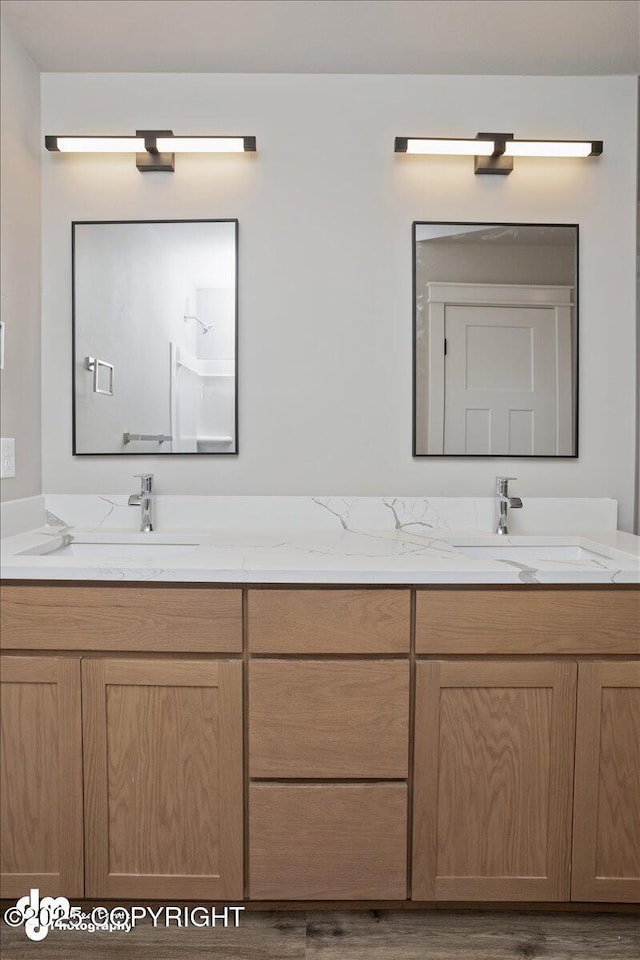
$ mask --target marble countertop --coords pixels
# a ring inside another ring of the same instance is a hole
[[[534,555],[537,547],[567,544],[596,552],[598,559],[496,559],[466,556],[459,545],[493,546],[498,538],[477,532],[458,536],[391,531],[339,531],[331,533],[322,532],[279,534],[202,536],[170,534],[99,534],[99,544],[108,546],[111,556],[56,555],[56,550],[68,542],[69,535],[38,531],[20,534],[3,541],[2,562],[4,579],[165,582],[371,584],[640,583],[639,538],[621,533],[599,533],[594,537],[560,537],[520,536],[500,537],[500,546],[527,546]],[[96,534],[78,533],[76,543],[96,543]],[[152,556],[158,546],[167,551],[167,557]],[[179,544],[179,552],[172,556],[172,546]]]
[[[139,509],[130,509],[124,496],[48,495],[26,529],[2,540],[2,576],[7,580],[57,580],[159,582],[373,584],[640,583],[640,538],[616,530],[616,503],[607,499],[525,499],[524,508],[510,514],[510,536],[494,536],[495,504],[493,498],[398,498],[216,497],[158,496],[155,505],[157,533],[139,533]],[[481,556],[481,547],[510,548],[504,558]],[[33,528],[37,515],[43,523]],[[17,512],[25,516],[24,503]]]

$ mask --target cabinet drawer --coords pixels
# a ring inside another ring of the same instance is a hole
[[[418,590],[416,612],[416,653],[421,654],[607,654],[636,654],[640,646],[640,590],[631,587],[559,589],[528,586],[520,588],[495,589],[483,588]]]
[[[217,589],[197,587],[25,585],[5,587],[2,592],[2,645],[5,649],[143,651],[154,652],[242,652],[242,605],[240,589]]]
[[[409,664],[405,661],[293,661],[260,660],[251,662],[249,669],[249,738],[250,776],[263,778],[406,778],[408,767]]]
[[[389,590],[328,590],[305,589],[265,590],[249,590],[249,646],[253,653],[295,654],[316,653],[402,653],[410,651],[410,593],[409,589]]]
[[[319,785],[252,784],[250,788],[250,899],[317,900],[406,899],[407,791],[405,784]]]

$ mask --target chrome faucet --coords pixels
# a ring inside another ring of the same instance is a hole
[[[510,480],[518,480],[514,477],[496,477],[496,498],[498,518],[497,521],[496,533],[500,535],[504,535],[508,534],[508,509],[519,509],[523,506],[521,498],[517,497],[509,497],[508,492],[508,485]]]
[[[133,494],[128,497],[128,506],[141,506],[141,524],[140,528],[141,532],[153,532],[153,483],[154,475],[150,473],[144,473],[136,476],[141,478],[141,489],[140,494]]]

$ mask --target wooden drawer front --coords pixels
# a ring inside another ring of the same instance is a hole
[[[257,900],[317,900],[406,899],[407,791],[405,784],[319,785],[294,785],[252,784],[250,788],[250,898]]]
[[[416,652],[427,654],[605,654],[637,654],[640,648],[640,591],[634,588],[566,589],[548,589],[528,586],[514,589],[473,588],[467,589],[430,589],[417,591],[416,626]]]
[[[240,590],[187,587],[61,586],[27,586],[6,586],[2,592],[2,644],[5,649],[42,649],[180,652],[242,652],[242,607]]]
[[[243,895],[242,675],[240,661],[101,659],[83,659],[83,700],[86,849],[86,896],[104,898],[237,898]]]
[[[250,776],[264,778],[406,778],[408,771],[409,664],[405,661],[291,661],[260,660],[251,662],[249,669],[249,740]]]
[[[38,887],[43,895],[82,896],[84,892],[83,869],[83,817],[80,659],[48,657],[1,657],[2,691],[0,698],[2,739],[1,820],[1,896],[14,898],[21,897],[32,888]]]
[[[249,646],[253,653],[407,653],[410,645],[410,593],[409,589],[397,590],[257,590],[249,590]]]

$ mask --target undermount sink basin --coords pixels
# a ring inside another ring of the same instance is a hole
[[[187,543],[180,539],[159,538],[153,534],[122,535],[121,539],[111,536],[72,535],[67,534],[55,539],[50,543],[25,551],[22,555],[37,555],[51,559],[72,557],[91,562],[102,561],[159,561],[172,560],[192,552],[199,546],[199,540],[187,538]]]
[[[526,563],[530,561],[564,561],[573,562],[596,561],[601,562],[610,559],[605,555],[591,550],[582,546],[573,544],[563,544],[515,545],[510,543],[489,545],[467,544],[456,544],[454,549],[472,559],[498,560],[509,560]]]
[[[110,559],[132,559],[138,561],[142,560],[171,559],[193,551],[195,545],[172,544],[112,543],[108,544],[100,543],[77,543],[73,542],[55,551],[53,555],[61,557],[70,556],[89,560]]]

